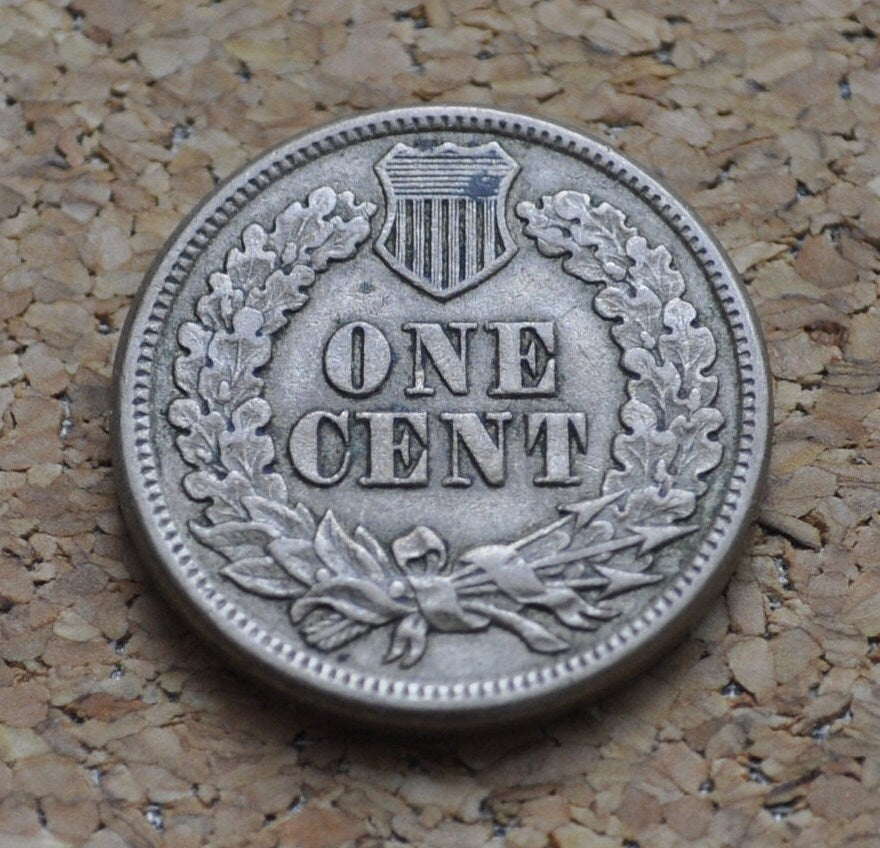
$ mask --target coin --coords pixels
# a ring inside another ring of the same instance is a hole
[[[682,201],[637,166],[598,140],[536,118],[479,108],[431,106],[368,114],[315,130],[269,151],[219,187],[172,236],[143,283],[116,359],[115,461],[125,516],[155,578],[191,625],[248,673],[309,704],[384,727],[438,731],[527,719],[596,695],[644,667],[696,620],[726,580],[754,513],[768,454],[768,371],[759,331],[743,287],[718,245]]]

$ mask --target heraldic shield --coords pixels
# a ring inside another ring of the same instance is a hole
[[[375,245],[376,252],[397,273],[427,294],[442,300],[451,298],[487,279],[509,261],[517,249],[507,225],[505,212],[508,189],[520,167],[495,141],[471,148],[448,142],[425,150],[398,143],[375,166],[386,196],[386,220]]]

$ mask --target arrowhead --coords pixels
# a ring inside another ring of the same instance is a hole
[[[628,572],[606,566],[594,565],[594,569],[608,580],[608,584],[602,591],[600,599],[606,599],[622,593],[656,583],[663,579],[661,575],[653,575],[636,572]]]
[[[631,530],[641,537],[641,546],[638,552],[639,557],[676,539],[689,534],[697,530],[698,526],[673,526],[669,527],[647,526],[638,526],[632,525]]]
[[[575,532],[589,524],[595,516],[607,506],[622,497],[625,492],[621,491],[610,495],[603,496],[598,498],[565,505],[560,505],[558,508],[560,512],[571,514],[576,517],[574,530]]]

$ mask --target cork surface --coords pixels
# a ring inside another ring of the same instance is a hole
[[[16,848],[195,846],[328,848],[409,845],[430,848],[663,848],[667,846],[878,846],[880,829],[880,323],[877,276],[880,260],[880,6],[857,0],[581,3],[576,0],[321,0],[198,3],[124,0],[0,2],[0,845]],[[771,480],[748,556],[695,632],[638,682],[559,721],[495,738],[416,742],[345,730],[259,691],[233,674],[175,618],[144,575],[120,518],[109,465],[109,381],[115,343],[133,292],[167,234],[216,181],[289,134],[359,110],[435,100],[494,105],[570,122],[608,141],[652,170],[691,203],[715,232],[746,280],[765,331],[775,380],[775,442]]]

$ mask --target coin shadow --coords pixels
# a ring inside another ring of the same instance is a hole
[[[327,714],[237,672],[220,652],[204,641],[160,593],[139,557],[124,555],[123,566],[131,580],[130,631],[119,665],[124,669],[130,664],[144,679],[144,688],[153,687],[178,709],[185,721],[198,725],[200,737],[221,741],[244,755],[284,753],[297,767],[312,766],[324,774],[356,772],[391,781],[393,775],[418,773],[430,781],[452,774],[476,777],[491,771],[493,782],[512,786],[556,781],[570,774],[583,774],[600,756],[601,747],[622,735],[638,740],[641,727],[656,730],[681,694],[684,677],[702,676],[714,690],[715,649],[726,631],[725,601],[721,598],[714,603],[699,626],[630,682],[591,702],[567,710],[551,720],[538,723],[503,724],[474,731],[415,733],[359,724]]]

